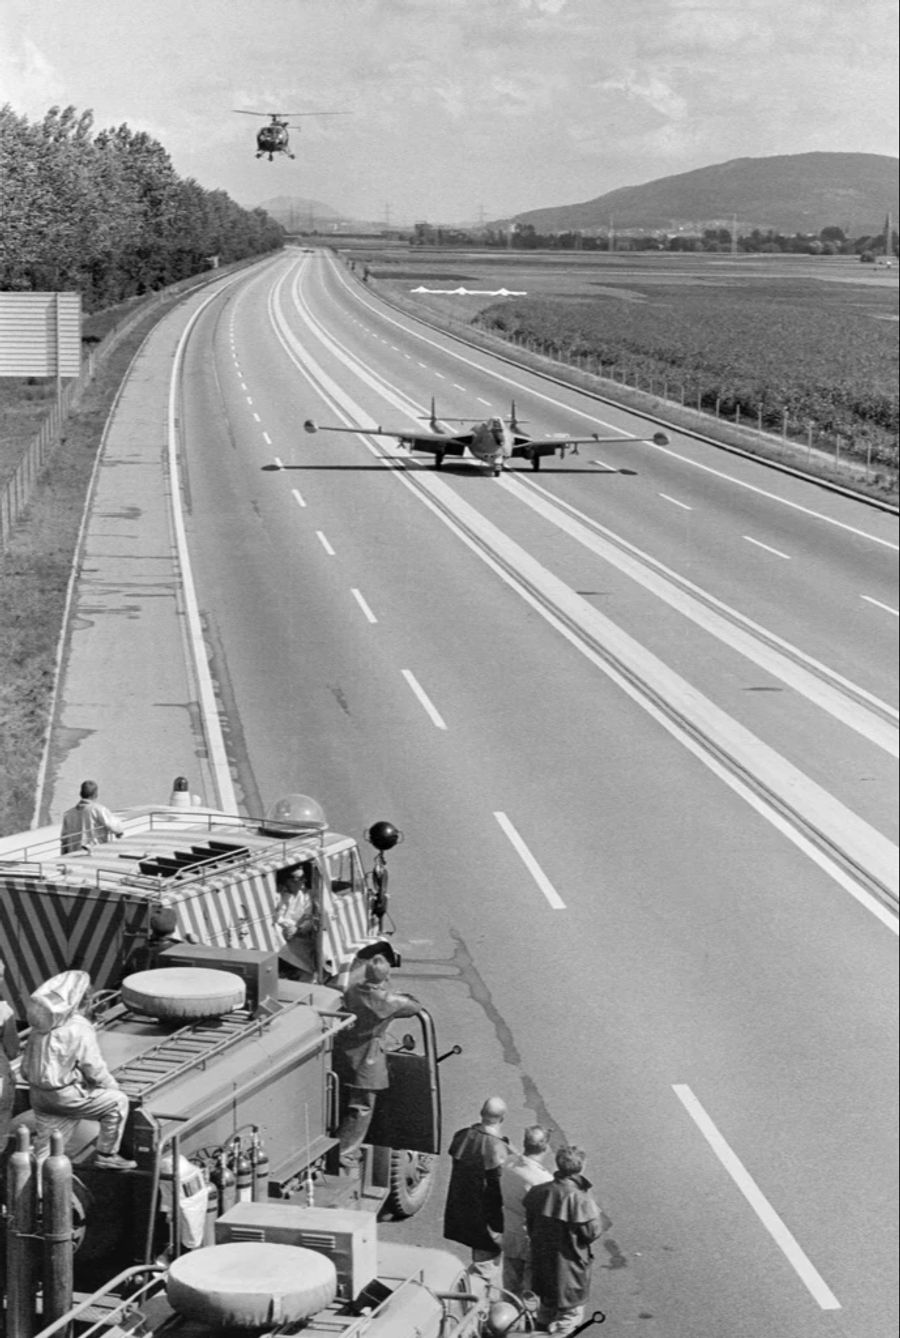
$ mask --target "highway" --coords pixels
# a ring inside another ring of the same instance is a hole
[[[438,471],[383,439],[301,431],[303,420],[411,427],[436,397],[439,418],[516,410],[532,432],[646,433],[646,422],[472,349],[385,307],[330,256],[291,252],[232,286],[202,311],[185,347],[180,407],[182,495],[194,579],[237,799],[252,814],[291,789],[315,793],[337,827],[356,833],[386,817],[406,833],[390,864],[405,980],[466,1053],[443,1068],[447,1126],[473,1121],[483,1097],[496,1090],[509,1101],[511,1136],[537,1119],[588,1150],[588,1172],[610,1224],[595,1266],[595,1302],[610,1313],[603,1333],[685,1338],[880,1336],[896,1331],[896,760],[897,535],[894,517],[672,432],[669,446],[607,445],[494,478],[470,461]],[[440,1241],[441,1184],[414,1235],[429,1244]]]

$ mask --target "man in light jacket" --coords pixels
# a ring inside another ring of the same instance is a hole
[[[64,813],[61,826],[61,853],[65,855],[109,841],[111,836],[122,837],[124,829],[122,823],[111,811],[98,801],[98,787],[95,781],[87,780],[81,783],[79,802]]]
[[[59,1130],[67,1140],[82,1119],[99,1120],[100,1129],[91,1165],[112,1170],[133,1170],[137,1163],[118,1155],[130,1104],[126,1093],[119,1087],[103,1059],[93,1025],[82,1010],[90,987],[90,977],[82,970],[68,970],[43,983],[30,997],[26,1005],[26,1016],[32,1028],[24,1048],[21,1071],[30,1088],[30,1099],[37,1126],[35,1150],[39,1157],[44,1154],[52,1131]]]
[[[548,1132],[540,1126],[531,1126],[524,1131],[523,1153],[510,1155],[500,1168],[500,1187],[503,1214],[502,1261],[502,1288],[522,1298],[531,1288],[531,1250],[525,1224],[524,1198],[533,1186],[548,1182],[554,1177],[543,1161],[548,1151]]]

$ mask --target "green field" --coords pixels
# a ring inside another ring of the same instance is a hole
[[[482,252],[368,247],[344,255],[388,296],[419,304],[439,318],[470,324],[561,360],[607,376],[666,387],[666,397],[774,432],[812,433],[817,443],[840,438],[843,451],[888,469],[896,469],[898,420],[897,358],[898,272],[862,264],[854,257],[724,255]],[[414,292],[421,287],[481,289],[474,295]],[[513,295],[496,298],[489,290],[504,287]]]

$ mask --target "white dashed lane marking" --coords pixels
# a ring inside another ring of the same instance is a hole
[[[566,909],[565,904],[556,891],[514,826],[504,812],[494,811],[494,817],[518,854],[551,907],[556,910]]]
[[[404,669],[402,673],[404,678],[435,726],[443,731],[447,729],[446,723],[410,670]]]
[[[898,610],[872,597],[865,595],[860,596],[865,601],[883,610],[896,617],[899,616]]]
[[[789,555],[778,550],[747,535],[742,537],[749,543],[767,552],[784,560],[791,560]]]
[[[326,553],[331,556],[335,555],[335,551],[330,544],[327,538],[323,532],[317,529],[316,535]]]
[[[377,619],[360,591],[356,588],[351,588],[351,593],[362,611],[368,622],[372,624],[377,623]]]
[[[690,511],[694,508],[675,498],[663,493],[659,493],[658,495],[665,500],[685,510]]]
[[[306,506],[306,502],[298,489],[292,489],[292,493],[298,505],[304,509]]]
[[[737,1156],[723,1137],[689,1086],[682,1084],[673,1084],[673,1090],[719,1160],[823,1311],[841,1309],[840,1303],[815,1268],[790,1231],[775,1211]]]

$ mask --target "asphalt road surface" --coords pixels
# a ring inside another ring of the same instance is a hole
[[[513,1142],[536,1120],[581,1146],[609,1227],[597,1252],[593,1300],[610,1314],[603,1333],[695,1338],[881,1337],[896,1332],[896,759],[897,534],[895,520],[873,508],[673,433],[669,445],[587,446],[534,472],[522,461],[496,479],[474,461],[447,462],[440,473],[387,438],[302,432],[303,421],[412,428],[435,397],[439,418],[516,411],[529,431],[643,435],[656,426],[467,347],[385,306],[330,256],[290,252],[227,288],[201,312],[185,347],[180,403],[181,492],[191,564],[237,801],[254,814],[289,790],[316,794],[335,827],[357,834],[380,817],[398,824],[406,840],[391,856],[392,906],[405,983],[436,1015],[441,1043],[465,1048],[443,1066],[446,1130],[473,1120],[485,1095],[505,1096]],[[398,1237],[439,1244],[446,1166],[416,1224],[385,1227]]]

